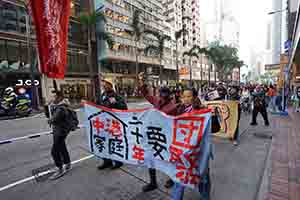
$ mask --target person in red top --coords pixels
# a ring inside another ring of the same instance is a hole
[[[166,87],[162,87],[159,91],[159,97],[151,95],[147,86],[145,83],[144,78],[144,74],[140,72],[139,77],[139,89],[142,94],[154,107],[155,108],[165,113],[165,114],[174,116],[177,115],[178,111],[178,106],[175,102],[171,97],[171,91],[170,89]],[[150,168],[149,171],[150,179],[150,183],[144,186],[143,188],[143,192],[148,192],[157,189],[156,172],[156,170]],[[170,179],[166,182],[165,187],[168,188],[172,187],[175,183]]]
[[[270,102],[270,106],[273,112],[277,111],[276,110],[276,91],[273,86],[274,85],[270,85],[269,88],[268,93],[267,91],[267,96],[268,96],[270,100],[269,104]]]

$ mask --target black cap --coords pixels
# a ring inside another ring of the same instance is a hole
[[[163,97],[169,97],[171,94],[171,90],[167,87],[162,87],[161,89],[160,87],[159,93],[160,91],[160,96]]]

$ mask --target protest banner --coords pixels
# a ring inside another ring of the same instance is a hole
[[[207,108],[209,108],[213,110],[217,109],[217,111],[220,117],[221,126],[221,130],[218,133],[214,134],[215,136],[233,139],[234,137],[235,132],[237,128],[238,116],[238,102],[236,101],[208,101],[204,103],[209,107]]]
[[[67,52],[68,30],[70,10],[71,0],[29,0],[28,6],[33,19],[36,31],[37,42],[40,67],[40,72],[44,74],[50,78],[56,78],[63,79],[65,74],[65,70],[67,63]]]
[[[157,169],[167,174],[173,180],[191,188],[197,188],[199,182],[201,177],[200,176],[206,169],[210,154],[211,110],[208,109],[187,114],[176,117],[169,116],[153,108],[137,110],[114,110],[99,106],[86,102],[85,107],[86,123],[85,125],[87,133],[89,146],[91,152],[98,157],[111,159],[134,165],[140,165]]]

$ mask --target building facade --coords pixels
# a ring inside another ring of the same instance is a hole
[[[39,94],[40,100],[48,101],[51,95],[49,91],[53,89],[52,81],[44,77],[39,73],[38,68],[36,39],[34,27],[30,18],[30,27],[26,26],[26,18],[27,13],[25,7],[24,1],[20,0],[0,0],[0,91],[9,86],[15,87],[19,80],[23,80],[23,82],[31,79],[32,70],[31,69],[30,64],[34,65],[34,78],[39,81]],[[92,88],[87,65],[87,40],[82,26],[78,20],[79,13],[86,9],[86,3],[83,7],[85,1],[73,0],[71,3],[71,13],[68,37],[68,63],[65,80],[61,81],[58,81],[58,86],[72,102],[80,101],[80,99],[88,99],[92,97]],[[27,28],[30,28],[30,37],[28,38],[26,34]],[[24,84],[30,93],[31,87],[32,86]],[[28,58],[28,51],[30,51],[31,58]],[[29,45],[26,44],[29,39]]]
[[[101,9],[105,14],[107,21],[105,24],[99,22],[97,28],[100,32],[103,27],[105,31],[111,35],[114,40],[114,45],[112,49],[108,49],[104,41],[98,39],[98,60],[101,67],[101,73],[107,78],[111,79],[115,84],[116,89],[121,93],[125,93],[128,95],[133,95],[136,90],[136,45],[134,40],[132,23],[134,12],[139,9],[140,13],[140,28],[143,30],[149,29],[164,35],[171,36],[171,27],[165,20],[163,2],[159,0],[146,1],[142,0],[95,0],[95,10]],[[160,62],[162,63],[163,69],[163,84],[168,84],[176,79],[173,57],[174,52],[172,51],[173,45],[173,41],[165,41],[164,55],[162,61],[160,61],[159,57],[153,53],[145,54],[144,50],[147,46],[152,45],[158,46],[158,40],[150,35],[143,34],[141,39],[138,43],[138,72],[146,72],[148,78],[151,84],[158,85],[159,83]]]

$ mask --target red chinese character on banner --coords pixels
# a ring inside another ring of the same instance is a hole
[[[118,137],[122,135],[121,124],[118,120],[112,119],[111,126],[107,129],[107,133],[108,132],[113,136],[114,136]]]
[[[176,147],[172,145],[171,145],[169,149],[170,155],[170,160],[168,161],[175,163],[175,162],[183,165],[183,164],[181,157],[182,153],[183,155],[183,150]]]
[[[141,161],[144,161],[144,149],[141,148],[135,145],[133,148],[134,154],[133,153],[133,158]]]
[[[176,170],[178,170],[176,174],[176,178],[181,179],[179,180],[185,184],[198,185],[200,178],[199,174],[197,174],[198,168],[198,162],[199,152],[193,152],[190,154],[185,154],[184,156],[187,161],[188,161],[189,166],[185,166],[184,164],[180,164],[176,166]]]
[[[194,149],[198,147],[200,145],[203,133],[205,117],[196,117],[192,116],[190,117],[184,117],[177,119],[174,120],[174,125],[173,140],[172,144],[176,146],[182,147],[186,149]],[[196,140],[192,140],[193,137]]]
[[[104,122],[100,120],[100,117],[96,117],[95,121],[94,119],[93,122],[93,127],[97,130],[97,134],[99,134],[101,129],[104,129]]]

